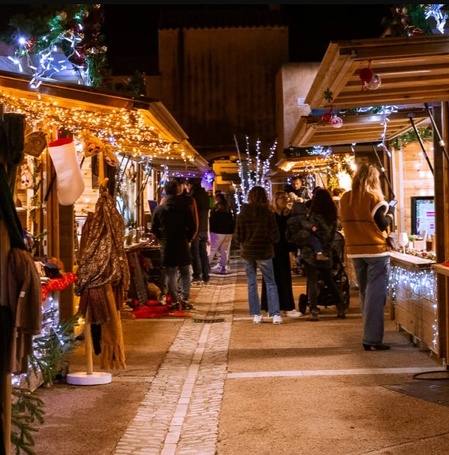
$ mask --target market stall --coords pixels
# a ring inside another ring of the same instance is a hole
[[[449,39],[447,35],[420,35],[406,37],[388,37],[377,39],[334,42],[330,43],[305,100],[311,114],[300,118],[291,139],[291,147],[298,153],[305,149],[313,153],[320,149],[336,147],[352,155],[355,163],[367,161],[378,164],[381,170],[384,193],[390,198],[395,198],[399,201],[396,218],[397,232],[407,232],[412,243],[418,235],[435,234],[433,251],[427,251],[427,245],[413,251],[408,261],[392,259],[396,276],[408,276],[415,287],[417,280],[423,280],[416,289],[433,282],[432,262],[441,263],[449,256],[449,214],[447,207],[449,156],[446,147],[449,127],[447,118],[449,95],[446,88],[449,75]],[[444,361],[449,349],[446,333],[448,322],[446,281],[437,274],[434,300],[426,301],[428,295],[420,291],[413,296],[420,304],[406,306],[407,289],[401,288],[398,280],[393,279],[395,300],[394,315],[398,326],[406,329],[415,337],[423,342]],[[413,224],[412,197],[432,198],[434,206],[433,232],[417,232]],[[277,165],[284,170],[298,170],[305,157],[285,156]],[[416,254],[426,262],[426,267],[415,267]],[[358,152],[360,144],[369,148]],[[433,259],[427,259],[430,252]]]
[[[25,124],[21,133],[22,151],[25,145],[25,156],[16,163],[17,169],[10,170],[11,179],[9,183],[15,207],[12,209],[32,240],[31,250],[34,256],[57,259],[65,273],[76,272],[79,238],[76,230],[77,210],[86,215],[96,206],[102,179],[93,180],[92,163],[95,156],[98,166],[106,166],[113,177],[109,190],[112,198],[116,196],[115,176],[120,163],[128,159],[136,163],[136,195],[131,208],[135,222],[143,223],[148,198],[144,190],[149,178],[144,170],[150,170],[154,188],[159,182],[161,176],[180,171],[201,172],[207,169],[207,164],[188,142],[188,137],[158,101],[142,98],[137,99],[85,86],[42,80],[37,87],[30,84],[31,76],[0,71],[0,103],[2,116],[21,116]],[[74,297],[73,280],[56,291],[50,292],[58,304],[58,316],[65,321],[78,311],[78,299]],[[7,369],[3,369],[1,381],[2,416],[2,429],[9,435],[10,411],[9,407],[11,375]],[[5,227],[0,223],[0,263],[2,279],[6,276],[6,260],[10,247]],[[8,299],[7,287],[4,281],[2,287],[2,303]],[[87,370],[92,372],[91,353],[87,357]]]

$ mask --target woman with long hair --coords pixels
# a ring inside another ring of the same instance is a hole
[[[262,321],[261,306],[258,292],[257,269],[260,269],[266,284],[269,315],[272,319],[273,324],[283,323],[280,315],[278,291],[274,276],[273,262],[274,252],[274,244],[279,243],[280,236],[274,213],[271,209],[267,194],[264,188],[259,186],[253,186],[248,194],[248,203],[243,204],[240,212],[237,216],[236,225],[234,234],[236,242],[240,245],[240,254],[244,262],[248,285],[248,294],[249,312],[253,317],[253,323],[259,325]]]
[[[290,199],[287,191],[279,191],[275,193],[272,203],[272,205],[280,235],[280,240],[274,246],[275,254],[273,258],[274,276],[277,285],[281,312],[286,316],[295,318],[303,315],[295,309],[295,303],[293,293],[291,273],[290,252],[298,250],[296,245],[287,241],[285,237],[288,219],[291,217],[291,208],[289,205]],[[262,287],[261,302],[262,310],[267,311],[268,309],[266,285],[264,279],[262,279]]]
[[[342,318],[346,318],[346,308],[344,308],[340,293],[333,279],[332,272],[332,252],[337,226],[337,210],[330,193],[327,189],[319,188],[314,191],[310,206],[307,211],[307,218],[309,223],[316,227],[314,233],[320,240],[323,255],[329,259],[325,260],[319,260],[311,243],[307,242],[300,245],[300,256],[305,269],[307,280],[307,291],[310,308],[309,321],[319,321],[319,310],[317,305],[318,291],[318,278],[321,278],[336,303],[337,309],[337,317]],[[293,214],[298,220],[294,220],[289,229],[297,229],[301,228],[301,220],[304,211],[302,207],[295,207],[294,203]]]
[[[392,224],[395,209],[387,203],[381,188],[379,169],[375,165],[364,163],[358,169],[353,178],[351,190],[344,193],[340,201],[342,222],[345,236],[347,257],[352,259],[359,288],[359,293],[363,322],[363,330],[362,343],[365,350],[388,350],[391,346],[383,343],[384,329],[384,307],[386,303],[388,279],[390,260],[389,252],[391,248],[387,244],[385,232]]]
[[[228,258],[235,225],[234,215],[226,199],[225,195],[221,193],[217,193],[214,198],[215,202],[214,207],[210,213],[209,219],[210,241],[209,266],[211,264],[216,254],[219,253],[220,257],[219,261],[220,269],[219,273],[223,275],[227,273]]]

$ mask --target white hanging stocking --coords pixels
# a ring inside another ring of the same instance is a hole
[[[66,206],[74,204],[83,192],[85,187],[83,178],[78,161],[74,142],[72,138],[61,138],[48,144],[48,149],[54,166],[56,171],[57,179],[57,195],[59,204]]]

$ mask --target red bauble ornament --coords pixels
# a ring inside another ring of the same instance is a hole
[[[322,122],[325,123],[330,123],[332,116],[333,115],[329,112],[328,112],[324,114],[323,115],[321,118]]]
[[[366,83],[370,82],[374,74],[371,68],[367,67],[361,69],[359,75],[360,79],[365,83]]]

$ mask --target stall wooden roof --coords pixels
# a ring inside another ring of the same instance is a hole
[[[449,100],[449,36],[445,35],[422,36],[387,38],[331,42],[322,61],[305,101],[313,109],[329,109],[331,103],[335,112],[351,109],[379,106],[396,106],[401,113],[397,115],[390,115],[386,139],[394,138],[411,128],[408,110],[416,115],[414,119],[415,123],[423,123],[426,117],[425,104],[431,106]],[[293,146],[327,145],[360,142],[376,142],[382,137],[383,127],[374,116],[345,116],[343,125],[339,130],[317,121],[315,116],[302,117],[299,121],[291,140]],[[359,75],[360,70],[368,66],[381,77],[381,86],[376,90],[365,90]],[[325,91],[331,92],[332,101],[325,100]]]
[[[298,147],[328,145],[345,145],[345,144],[389,141],[401,135],[407,131],[412,127],[411,118],[416,126],[422,126],[429,123],[428,115],[426,109],[408,109],[388,114],[387,118],[381,114],[339,114],[343,121],[343,126],[337,129],[328,124],[322,122],[321,115],[311,115],[300,118],[292,138],[292,145]],[[385,130],[384,123],[388,123]]]
[[[98,121],[94,124],[90,123],[89,128],[93,135],[104,133],[106,126],[101,117],[107,118],[110,114],[108,128],[113,130],[115,125],[110,123],[114,118],[120,121],[120,117],[135,113],[133,128],[133,134],[127,136],[126,140],[117,139],[118,152],[152,156],[152,164],[164,164],[169,166],[170,170],[201,171],[208,169],[208,163],[194,148],[189,142],[186,134],[160,101],[142,97],[137,98],[116,93],[111,91],[74,84],[51,81],[42,82],[37,91],[30,86],[30,76],[13,73],[5,71],[0,71],[0,102],[18,106],[27,114],[27,109],[34,109],[30,106],[34,103],[43,103],[47,106],[56,106],[73,113],[82,118],[82,112],[94,114]],[[57,124],[57,119],[53,117],[51,121]],[[39,106],[35,106],[34,110],[39,110]]]

